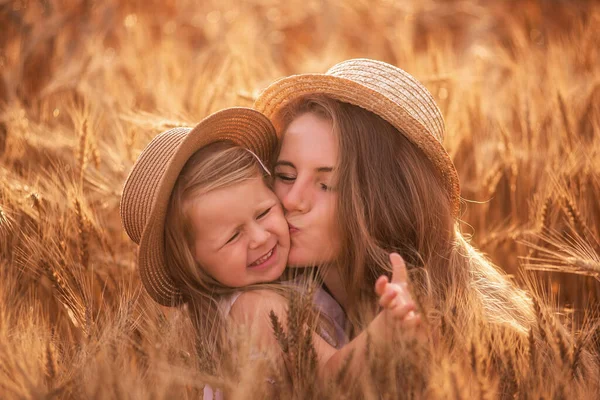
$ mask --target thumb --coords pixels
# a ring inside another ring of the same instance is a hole
[[[390,261],[392,265],[392,274],[391,283],[406,283],[408,279],[405,262],[401,256],[397,253],[390,253]]]

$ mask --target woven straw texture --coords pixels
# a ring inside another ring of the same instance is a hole
[[[175,306],[183,301],[182,295],[166,269],[164,259],[164,223],[171,191],[181,170],[189,158],[199,149],[211,143],[219,141],[228,141],[248,149],[265,161],[270,159],[276,147],[277,139],[274,128],[268,119],[257,111],[246,108],[229,108],[210,115],[193,128],[175,128],[159,134],[150,142],[137,159],[124,185],[120,208],[122,224],[129,237],[139,245],[138,260],[141,281],[152,298],[159,303],[166,306]]]
[[[460,202],[460,191],[458,175],[453,163],[443,146],[445,128],[442,115],[429,91],[411,75],[399,68],[383,62],[369,59],[352,59],[337,64],[324,74],[308,74],[294,75],[277,80],[265,89],[256,100],[254,108],[273,120],[280,110],[293,101],[303,96],[314,94],[324,94],[340,101],[359,106],[378,115],[393,125],[422,151],[433,163],[439,172],[442,183],[446,189],[453,208],[453,216],[458,217]],[[279,136],[282,131],[276,126]]]

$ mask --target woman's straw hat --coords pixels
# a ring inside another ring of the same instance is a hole
[[[253,107],[276,122],[276,116],[287,104],[304,96],[314,94],[324,94],[337,100],[359,106],[378,115],[394,126],[426,154],[439,171],[453,208],[453,215],[458,217],[460,192],[458,175],[454,165],[442,144],[445,130],[443,118],[432,96],[426,88],[413,77],[401,69],[383,62],[369,59],[353,59],[336,64],[324,74],[308,74],[294,75],[277,80],[266,88],[259,96]],[[282,127],[276,126],[279,135]]]
[[[141,280],[151,297],[161,305],[172,306],[179,304],[183,301],[182,294],[166,269],[164,259],[164,222],[172,189],[184,165],[195,152],[208,144],[220,141],[228,141],[248,149],[264,160],[269,160],[277,144],[277,138],[273,125],[263,114],[248,108],[229,108],[210,115],[193,128],[175,128],[159,134],[148,144],[135,163],[125,183],[120,205],[120,211],[122,223],[129,237],[139,245],[138,261]]]

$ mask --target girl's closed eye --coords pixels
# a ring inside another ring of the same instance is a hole
[[[226,243],[227,244],[231,243],[232,242],[239,237],[240,233],[239,229],[238,231],[235,232],[232,236]]]
[[[257,216],[257,219],[260,219],[264,217],[271,211],[272,207],[267,208],[264,212],[263,212]]]

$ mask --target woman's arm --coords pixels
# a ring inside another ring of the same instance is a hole
[[[333,378],[344,364],[352,352],[353,353],[350,366],[348,370],[349,374],[358,373],[365,364],[365,352],[367,344],[367,336],[369,335],[374,343],[384,342],[390,340],[399,323],[404,329],[413,329],[420,324],[420,316],[415,313],[416,305],[408,290],[408,278],[404,261],[400,255],[393,252],[390,256],[393,271],[391,283],[384,275],[377,280],[375,287],[376,292],[380,298],[380,304],[383,309],[374,319],[365,330],[341,349],[330,351],[330,346],[320,338],[319,346],[329,347],[320,351],[325,357],[330,356],[322,361],[321,375],[324,379]]]
[[[358,373],[364,364],[367,339],[367,330],[374,343],[390,339],[397,325],[401,323],[404,327],[417,325],[421,318],[414,312],[416,306],[408,290],[407,276],[404,262],[400,256],[393,253],[390,257],[393,269],[392,279],[389,283],[386,277],[382,277],[377,281],[375,289],[380,298],[380,305],[384,308],[370,324],[369,327],[341,349],[334,348],[317,334],[313,332],[313,341],[318,361],[318,373],[323,380],[335,377],[340,369],[346,362],[350,354],[353,353],[349,373]],[[271,311],[277,316],[283,327],[287,331],[287,299],[273,291],[267,290],[257,290],[243,293],[234,304],[229,315],[236,324],[244,324],[252,335],[248,339],[251,346],[283,360],[281,349],[274,335],[271,321],[269,315]]]

